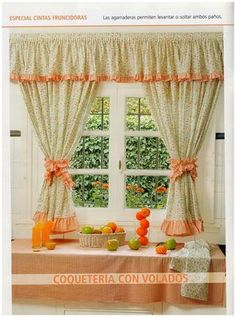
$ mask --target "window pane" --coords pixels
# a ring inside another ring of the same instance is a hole
[[[139,100],[139,98],[135,97],[127,97],[126,100],[127,114],[138,114]]]
[[[140,115],[140,130],[150,130],[154,131],[158,130],[156,128],[156,124],[150,115]]]
[[[94,102],[89,116],[85,127],[85,130],[108,130],[109,128],[109,118],[110,102],[110,98],[108,97],[97,97]]]
[[[82,137],[76,150],[71,160],[70,168],[98,168],[107,169],[109,165],[109,137],[97,136],[99,137],[86,136]]]
[[[107,175],[74,175],[72,178],[75,184],[72,194],[73,199],[75,206],[88,207],[108,207],[109,187],[109,179]]]
[[[154,137],[126,137],[126,169],[169,169],[169,163],[166,161],[170,158],[166,148],[160,138]]]
[[[126,118],[126,126],[128,130],[133,130],[131,131],[139,130],[139,126],[138,117],[137,115],[127,115]]]
[[[152,115],[151,114],[150,109],[146,98],[139,98],[140,100],[140,114]]]
[[[126,100],[126,126],[128,130],[138,130],[136,131],[145,130],[156,130],[156,126],[155,122],[152,117],[150,111],[147,101],[145,98],[132,97],[127,97]]]
[[[126,208],[140,208],[146,206],[150,208],[154,208],[163,209],[166,207],[167,195],[169,181],[168,177],[162,176],[126,176]]]

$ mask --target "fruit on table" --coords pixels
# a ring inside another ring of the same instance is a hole
[[[107,243],[107,249],[110,251],[116,251],[118,249],[119,245],[119,241],[116,239],[110,239],[112,240],[108,240]]]
[[[117,227],[116,223],[112,222],[109,222],[109,224],[108,222],[106,226],[109,227],[111,227],[114,234],[114,232],[115,232]]]
[[[146,219],[142,219],[140,222],[140,226],[143,228],[147,229],[148,228],[150,224],[148,220]]]
[[[145,218],[149,216],[150,214],[150,209],[149,209],[145,207],[146,208],[142,208],[140,211],[140,214],[141,212],[144,218]]]
[[[140,227],[139,226],[136,230],[136,233],[140,236],[145,236],[147,233],[148,232],[146,228]]]
[[[56,242],[46,242],[45,245],[48,250],[54,250],[56,246]]]
[[[165,243],[165,245],[168,251],[169,250],[175,250],[176,246],[176,240],[172,238],[173,239],[168,239]]]
[[[165,245],[165,242],[160,242],[156,244],[156,247],[160,245]]]
[[[86,225],[88,226],[84,226],[81,231],[83,234],[92,234],[94,230],[94,228],[90,226]]]
[[[166,254],[167,253],[167,249],[165,245],[163,244],[161,244],[157,246],[156,247],[155,249],[157,254]]]
[[[128,242],[128,245],[130,249],[134,250],[138,250],[140,248],[141,244],[140,240],[136,238],[132,239],[131,238]]]
[[[142,246],[144,246],[148,245],[149,241],[147,237],[145,236],[141,236],[139,239],[140,242]]]
[[[116,233],[120,233],[125,232],[125,231],[123,227],[117,227],[115,231]]]
[[[144,216],[140,211],[136,213],[136,218],[137,220],[141,220],[144,219]]]
[[[93,234],[102,234],[102,231],[99,229],[94,229],[93,232]]]
[[[108,234],[113,233],[112,228],[107,226],[104,226],[102,230],[102,234]]]

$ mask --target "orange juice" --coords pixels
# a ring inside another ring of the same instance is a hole
[[[38,223],[32,228],[32,248],[34,249],[38,249],[42,247],[42,225],[44,224]]]
[[[50,220],[48,221],[47,222],[43,224],[42,231],[42,246],[45,246],[46,244],[50,239],[49,240],[49,236],[51,233],[52,228],[53,224],[53,221]]]

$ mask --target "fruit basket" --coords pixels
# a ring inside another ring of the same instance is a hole
[[[79,239],[79,245],[80,247],[97,248],[102,248],[106,247],[107,241],[113,239],[117,239],[119,242],[119,246],[121,246],[125,244],[125,240],[126,232],[121,232],[119,233],[99,234],[88,234],[78,233]]]

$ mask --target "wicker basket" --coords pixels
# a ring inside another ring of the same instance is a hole
[[[119,242],[119,246],[121,246],[125,244],[125,239],[126,233],[124,232],[120,233],[116,233],[104,234],[86,234],[78,233],[79,237],[79,246],[81,247],[98,248],[102,248],[106,247],[107,243],[108,240],[113,239],[117,239]]]

